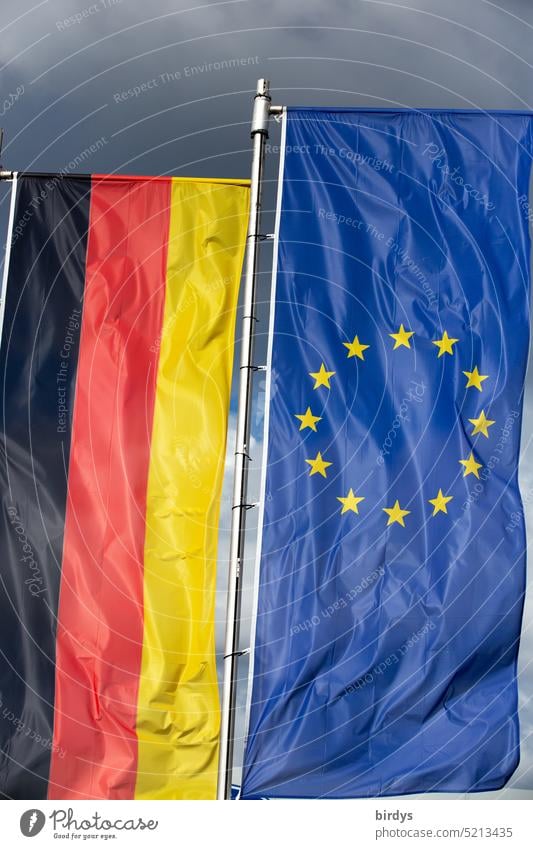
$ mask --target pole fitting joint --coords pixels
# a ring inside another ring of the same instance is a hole
[[[263,79],[258,80],[256,93],[254,101],[251,129],[251,135],[252,139],[258,132],[268,139],[268,127],[269,123],[271,99],[270,94],[270,84],[269,80]]]
[[[250,654],[250,648],[246,648],[246,649],[241,650],[229,653],[229,654],[224,655],[223,660],[228,659],[232,657],[241,657]]]

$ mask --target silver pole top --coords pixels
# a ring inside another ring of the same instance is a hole
[[[263,134],[268,139],[268,127],[271,101],[270,92],[270,84],[268,80],[264,79],[258,79],[257,86],[254,102],[251,129],[251,135],[252,137],[259,133]]]
[[[270,97],[270,81],[266,79],[262,78],[257,81],[256,96],[265,96]]]

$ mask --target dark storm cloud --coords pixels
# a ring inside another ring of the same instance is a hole
[[[16,164],[55,168],[69,162],[90,139],[106,136],[108,145],[94,160],[94,168],[126,168],[136,171],[165,171],[196,164],[198,173],[208,173],[215,166],[225,174],[242,168],[246,160],[232,152],[247,148],[246,124],[249,114],[249,94],[258,76],[270,76],[278,99],[294,103],[343,103],[502,107],[528,107],[533,91],[531,44],[533,11],[529,2],[507,2],[504,11],[494,3],[426,0],[417,3],[365,2],[243,2],[239,0],[210,4],[158,1],[141,5],[129,0],[53,0],[35,5],[10,1],[3,4],[2,58],[5,91],[24,84],[26,93],[4,117],[8,145],[16,144]]]

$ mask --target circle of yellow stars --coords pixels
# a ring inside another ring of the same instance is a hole
[[[340,503],[340,515],[351,513],[359,515],[359,506],[366,498],[356,493],[351,487],[346,495],[338,496],[336,500]],[[386,526],[396,524],[406,528],[405,518],[411,514],[410,510],[404,509],[397,498],[392,506],[381,508],[388,518]],[[330,390],[332,380],[336,375],[336,371],[329,370],[323,361],[317,371],[308,373],[313,380],[313,390],[324,388]],[[438,349],[437,358],[455,355],[455,347],[461,340],[450,336],[445,329],[440,339],[432,340],[432,344]],[[402,322],[397,331],[388,334],[394,343],[392,351],[402,348],[411,349],[411,341],[416,332],[405,327]],[[347,349],[347,359],[355,358],[365,362],[365,351],[370,349],[372,345],[363,342],[356,333],[352,341],[343,342],[343,346]],[[333,464],[324,457],[320,451],[312,458],[304,460],[309,467],[309,476],[318,475],[327,479],[327,471]],[[483,408],[478,417],[467,420],[473,425],[471,436],[481,435],[489,439],[489,429],[496,421],[489,418]],[[432,509],[431,517],[435,517],[440,513],[448,514],[448,505],[453,499],[453,495],[445,494],[440,487],[434,498],[427,500]],[[308,429],[318,433],[317,425],[323,418],[314,414],[309,405],[305,412],[295,414],[295,418],[300,422],[299,431]],[[473,388],[482,393],[483,384],[490,376],[480,373],[478,365],[474,365],[471,371],[462,371],[467,380],[465,389]],[[482,467],[471,450],[469,456],[458,461],[463,467],[463,478],[473,474],[479,480]]]

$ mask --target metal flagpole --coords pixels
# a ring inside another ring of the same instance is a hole
[[[246,512],[248,508],[247,497],[249,464],[250,422],[252,384],[254,367],[253,362],[256,286],[259,250],[263,168],[264,164],[265,142],[268,138],[269,114],[280,114],[281,107],[272,107],[268,80],[259,79],[257,85],[252,117],[251,134],[253,141],[249,219],[248,223],[245,266],[238,411],[237,418],[230,551],[221,715],[220,747],[217,796],[218,800],[231,799],[237,679],[237,667],[239,652],[240,615],[241,601],[241,570],[244,558]]]
[[[17,191],[17,172],[10,172],[11,175],[9,179],[12,180],[8,225],[4,258],[4,263],[2,280],[0,294],[0,344],[3,337],[3,330],[9,271],[13,235],[15,211]],[[8,179],[2,177],[2,172],[0,172],[0,179]]]

